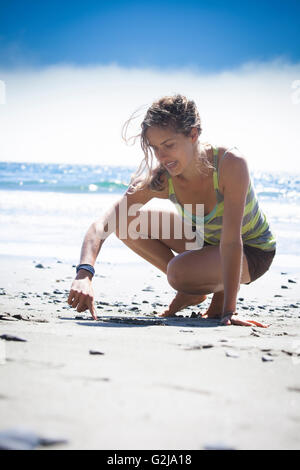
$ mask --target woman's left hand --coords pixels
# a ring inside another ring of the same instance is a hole
[[[229,325],[248,326],[255,326],[265,328],[266,328],[270,325],[265,325],[259,322],[252,320],[243,321],[233,317],[237,315],[237,312],[229,312],[231,313],[226,314],[221,317],[221,324],[224,325]]]

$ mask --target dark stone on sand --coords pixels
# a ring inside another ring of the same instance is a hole
[[[108,302],[100,301],[99,300],[98,304],[108,306],[110,305]]]
[[[11,317],[9,313],[3,313],[5,314],[0,314],[0,320],[9,321],[18,321],[15,318]]]
[[[142,291],[147,292],[153,292],[154,290],[152,286],[148,286],[143,289],[142,290]]]
[[[58,438],[48,438],[39,435],[29,430],[21,429],[11,429],[7,430],[0,431],[0,450],[30,450],[40,446],[48,446],[60,444],[64,444],[68,442],[67,440]]]
[[[35,264],[35,268],[37,268],[44,269],[45,267],[40,263],[36,265]]]
[[[227,451],[237,450],[232,446],[230,446],[226,444],[221,442],[222,443],[219,443],[205,444],[203,448],[205,450],[214,451],[212,450]]]
[[[288,289],[288,286],[282,285],[281,284],[281,288],[284,289]]]
[[[133,311],[139,311],[139,308],[137,307],[132,307],[128,310]]]
[[[186,350],[196,350],[209,349],[214,347],[214,345],[210,343],[206,343],[200,344],[202,343],[197,344],[198,343],[194,344],[188,345],[187,346],[183,348]]]
[[[271,356],[267,354],[262,356],[262,361],[265,362],[273,362],[274,360],[275,359]]]
[[[149,301],[145,300],[143,300],[142,303],[149,303]]]
[[[288,278],[288,282],[291,283],[297,283],[295,280],[289,279]]]
[[[257,332],[255,330],[251,330],[253,331],[249,334],[252,336],[256,337],[260,337],[261,335]]]
[[[0,336],[0,338],[5,340],[8,341],[27,342],[28,341],[24,339],[13,335],[8,334],[4,334]]]
[[[106,353],[96,350],[89,350],[89,354],[92,355],[103,355]]]
[[[29,317],[25,317],[24,315],[20,314],[15,314],[11,316],[14,316],[12,317],[18,320],[22,320],[29,321]]]
[[[190,317],[191,318],[197,318],[200,316],[195,312],[193,311]]]
[[[226,351],[225,353],[227,357],[234,358],[238,358],[240,357],[238,353],[233,351]]]
[[[244,301],[244,298],[238,298],[239,301]]]

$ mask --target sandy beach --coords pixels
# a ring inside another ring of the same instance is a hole
[[[37,259],[3,256],[0,292],[0,413],[1,431],[21,429],[65,442],[54,445],[51,449],[279,449],[300,449],[300,317],[299,280],[295,272],[284,272],[275,267],[253,285],[241,287],[238,304],[240,317],[270,324],[269,328],[221,326],[217,320],[205,320],[197,317],[200,308],[190,307],[182,311],[178,317],[166,319],[158,316],[175,294],[163,274],[145,262],[126,264],[98,262],[94,286],[98,322],[92,321],[88,312],[79,314],[68,306],[66,301],[74,273],[74,267],[66,261],[52,260],[42,262]],[[201,307],[202,313],[208,304],[207,299]]]

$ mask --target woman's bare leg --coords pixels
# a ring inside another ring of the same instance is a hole
[[[170,237],[164,237],[162,230],[162,221],[165,214],[163,211],[154,211],[140,211],[148,220],[148,228],[147,233],[141,233],[145,238],[133,239],[129,236],[122,240],[128,247],[165,273],[171,286],[177,290],[177,294],[163,315],[168,316],[174,315],[179,310],[190,305],[197,305],[205,300],[207,294],[214,293],[211,305],[206,313],[210,317],[220,316],[223,308],[223,286],[221,260],[219,247],[211,246],[206,246],[199,250],[186,250],[186,242],[192,242],[183,236],[179,239],[175,238],[174,228],[182,223],[182,219],[174,213],[170,213]],[[243,262],[241,282],[245,283],[250,281],[246,257],[243,254]],[[135,217],[128,217],[128,228]],[[157,238],[150,238],[155,232]],[[179,254],[174,257],[173,251]],[[156,219],[152,216],[156,213]]]
[[[140,231],[139,233],[146,238],[133,239],[130,235],[130,224],[137,216],[128,217],[127,224],[127,238],[120,238],[129,248],[162,271],[167,275],[168,266],[170,262],[174,257],[173,251],[177,253],[185,253],[187,244],[193,241],[185,237],[182,220],[176,213],[151,210],[141,210],[138,215],[142,214],[147,221],[147,233]],[[195,293],[178,292],[165,313],[170,315],[190,305],[198,305],[206,299],[206,295]],[[170,224],[170,234],[164,234],[162,228],[169,216]],[[182,238],[176,238],[176,233],[182,233]],[[121,232],[117,229],[115,234],[119,237]],[[140,225],[136,228],[140,230]],[[154,236],[157,238],[150,238]]]
[[[169,283],[175,288],[183,292],[192,293],[197,292],[204,294],[214,293],[211,303],[204,316],[211,318],[217,318],[222,316],[224,296],[224,291],[220,251],[218,246],[206,246],[199,250],[190,251],[178,255],[169,263],[167,275]],[[250,277],[248,269],[248,264],[245,255],[243,255],[242,266],[241,283],[246,283],[250,281]]]
[[[210,304],[208,308],[204,314],[201,316],[204,318],[219,318],[222,316],[224,299],[224,291],[222,291],[214,293]]]

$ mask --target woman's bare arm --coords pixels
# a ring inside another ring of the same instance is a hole
[[[220,248],[222,264],[224,289],[224,295],[223,316],[230,312],[235,312],[236,308],[236,301],[241,279],[242,267],[243,247],[241,231],[245,204],[250,178],[246,160],[233,154],[228,154],[222,166],[222,175],[224,198],[224,208],[222,234],[221,239]]]
[[[126,192],[117,202],[113,204],[105,214],[90,226],[86,234],[82,245],[79,264],[89,264],[94,266],[102,246],[104,242],[112,233],[116,231],[122,223],[126,226],[126,222],[128,215],[128,211],[135,203],[141,207],[157,195],[157,194],[147,188],[138,190],[133,193]],[[93,318],[97,319],[94,303],[94,294],[92,284],[92,274],[84,269],[80,269],[72,283],[67,303],[80,312],[84,311],[88,308],[91,313]]]

